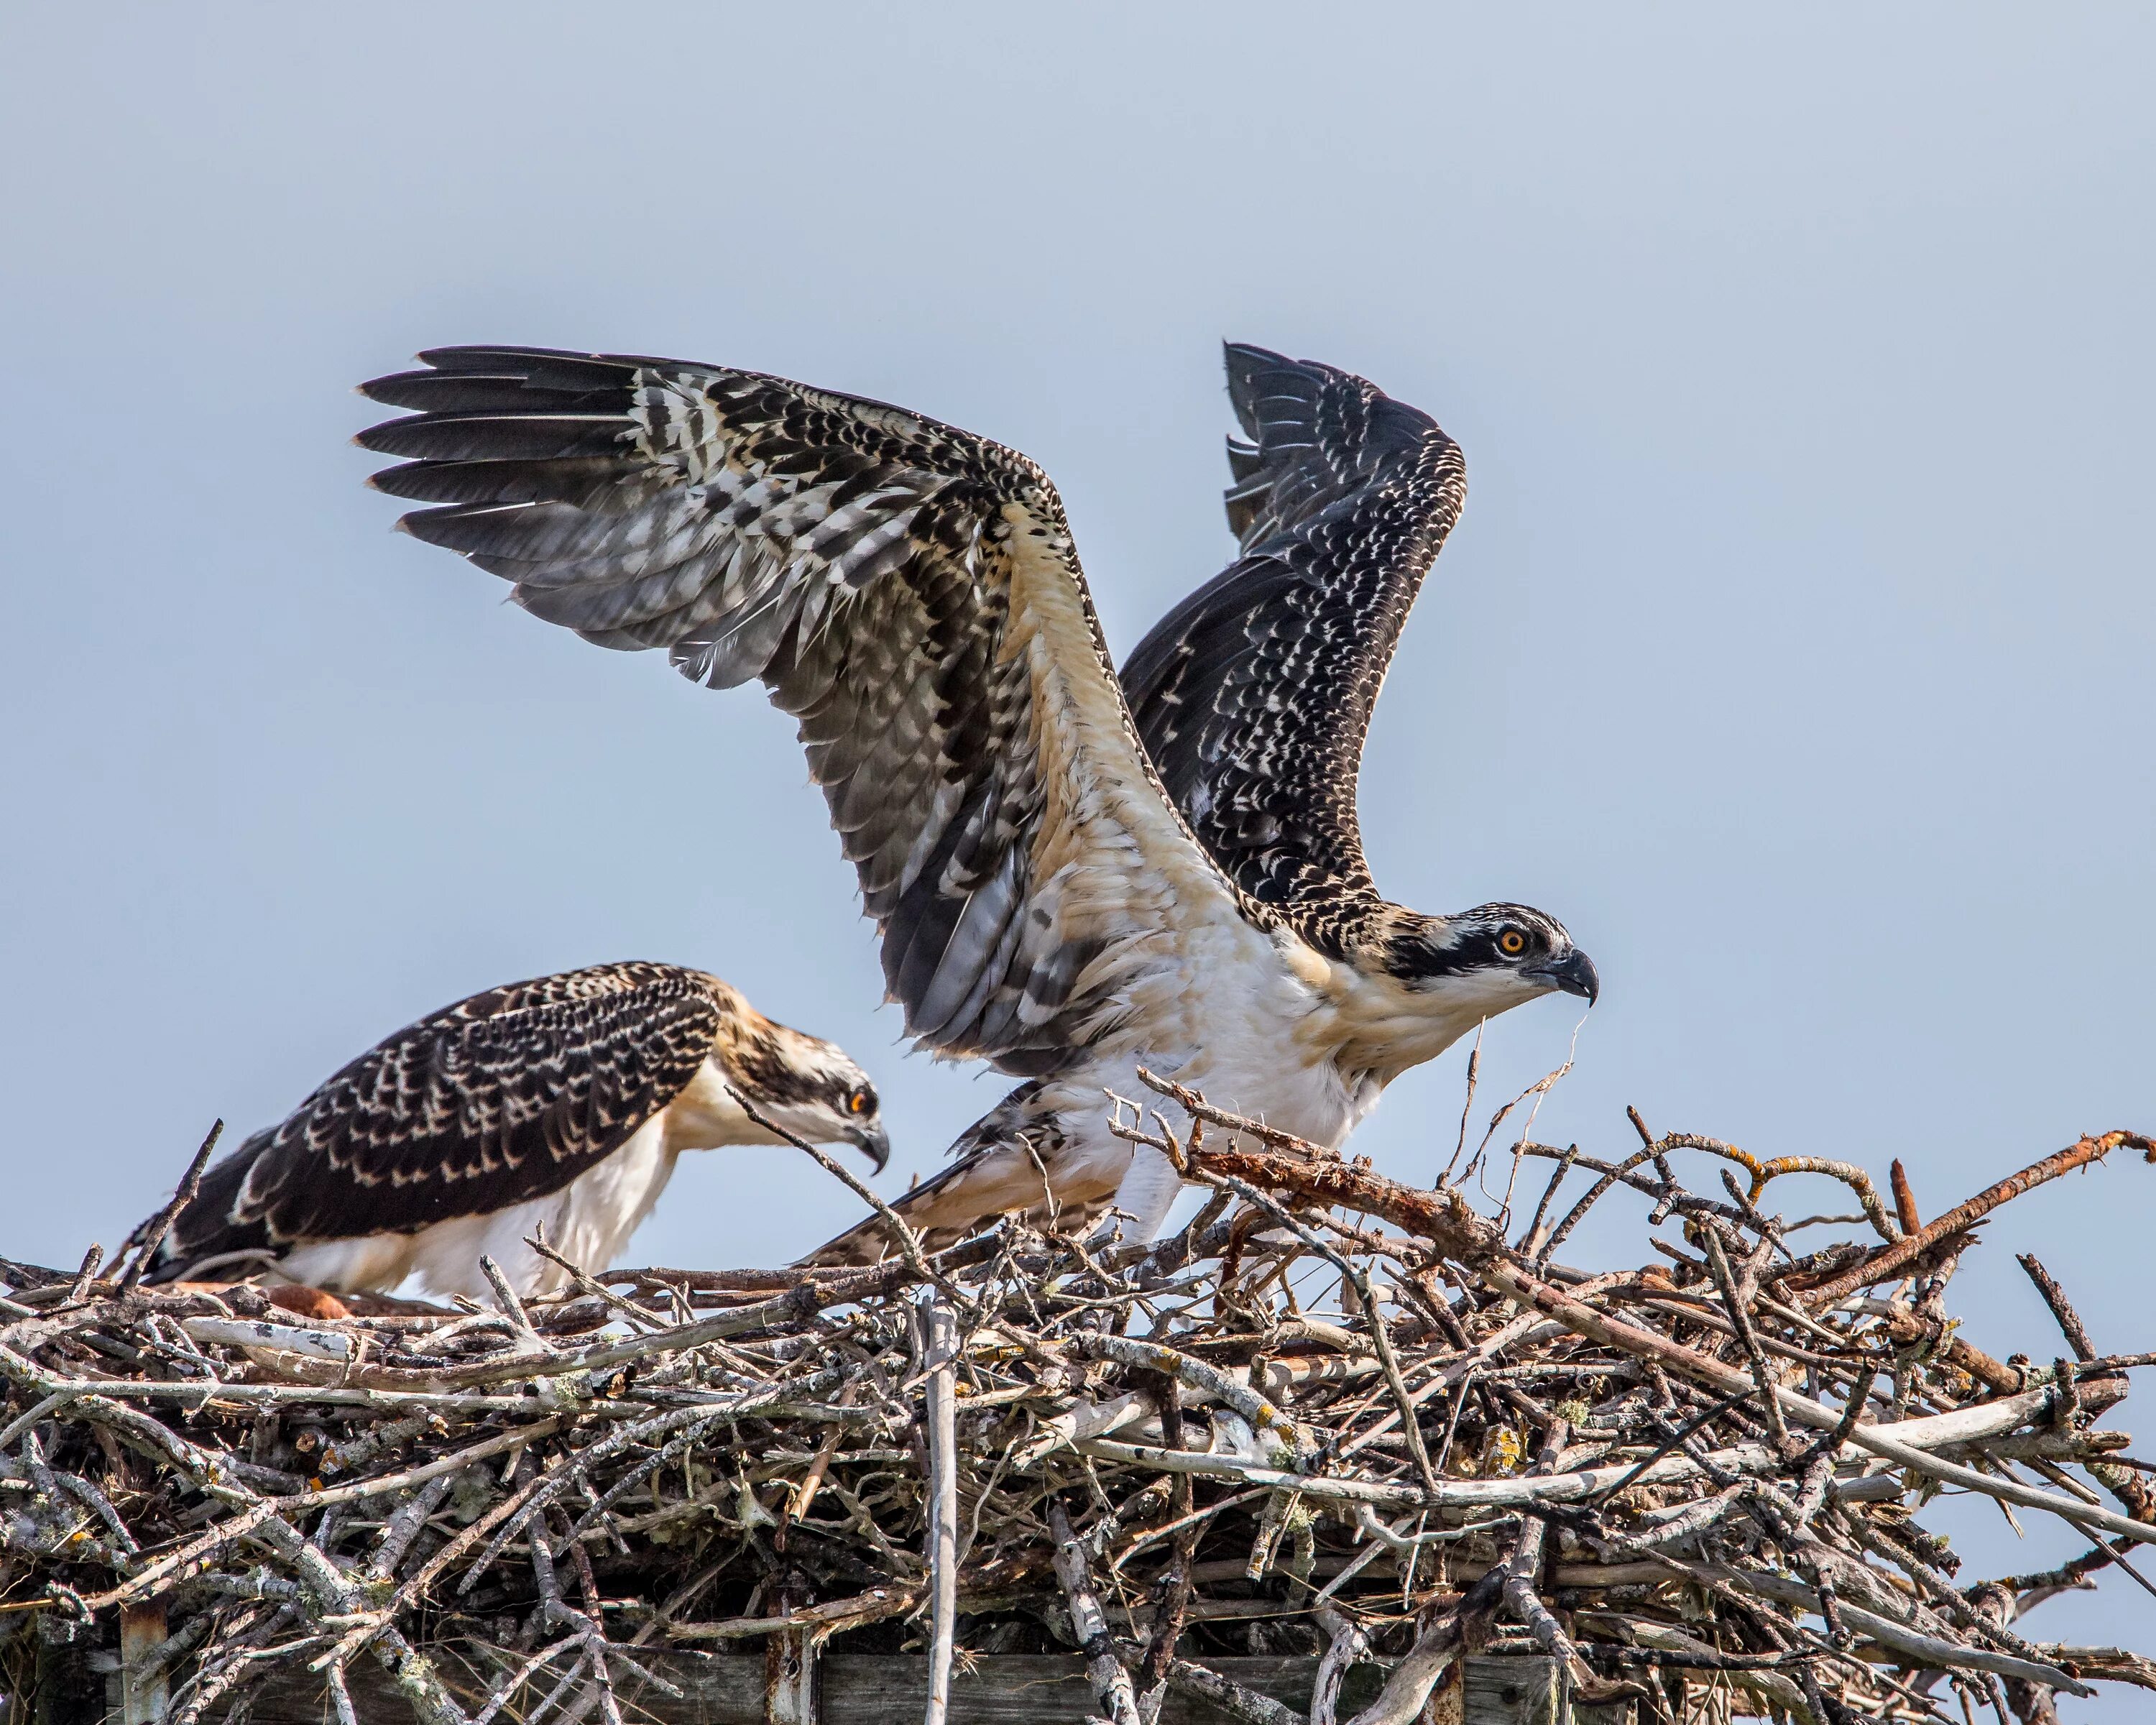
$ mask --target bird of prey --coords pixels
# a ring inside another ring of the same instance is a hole
[[[953,1163],[896,1206],[934,1245],[1013,1209],[1070,1216],[1114,1204],[1139,1237],[1156,1232],[1180,1185],[1167,1159],[1110,1133],[1107,1095],[1135,1095],[1142,1065],[1320,1146],[1337,1147],[1391,1081],[1496,1014],[1555,989],[1594,999],[1595,970],[1553,916],[1514,903],[1425,916],[1378,894],[1359,846],[1355,788],[1364,731],[1402,622],[1465,495],[1460,451],[1430,418],[1348,373],[1240,346],[1228,350],[1231,398],[1249,441],[1230,444],[1239,561],[1173,614],[1134,656],[1128,703],[1105,646],[1059,496],[1042,470],[1019,452],[899,408],[721,366],[516,347],[472,346],[423,353],[421,368],[362,385],[371,399],[413,412],[360,434],[362,447],[405,459],[372,480],[383,492],[428,504],[398,525],[509,581],[525,608],[605,647],[665,649],[682,675],[716,688],[758,680],[798,728],[881,942],[886,982],[916,1042],[947,1058],[980,1058],[1028,1081],[960,1140]],[[819,1261],[879,1256],[887,1243],[874,1221],[824,1247]]]
[[[861,1070],[837,1046],[767,1019],[718,977],[665,964],[630,962],[572,971],[494,988],[456,1003],[398,1032],[328,1079],[280,1125],[259,1132],[210,1169],[161,1245],[150,1279],[168,1281],[270,1271],[285,1280],[340,1292],[388,1292],[414,1274],[435,1294],[487,1294],[479,1259],[488,1254],[521,1293],[552,1292],[567,1276],[526,1243],[536,1230],[570,1261],[603,1268],[654,1207],[685,1150],[783,1142],[742,1105],[796,1137],[858,1147],[881,1169],[889,1153],[875,1091]]]

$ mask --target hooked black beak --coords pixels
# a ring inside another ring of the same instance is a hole
[[[1546,978],[1560,990],[1585,999],[1592,1007],[1599,995],[1599,977],[1592,961],[1576,947],[1547,964],[1535,968],[1527,973]]]
[[[890,1157],[891,1147],[887,1133],[880,1122],[850,1128],[848,1134],[850,1142],[871,1160],[875,1172],[880,1174],[885,1170]]]

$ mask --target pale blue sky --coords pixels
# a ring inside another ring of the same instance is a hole
[[[11,8],[0,16],[0,571],[6,1200],[0,1251],[66,1260],[151,1207],[213,1115],[242,1132],[279,1117],[337,1064],[424,1009],[505,978],[629,955],[707,965],[777,1015],[844,1041],[885,1088],[900,1184],[999,1093],[1000,1081],[901,1056],[866,928],[783,720],[506,609],[494,579],[400,536],[346,439],[373,416],[348,390],[427,344],[502,340],[746,363],[911,404],[1024,448],[1058,479],[1116,649],[1225,560],[1218,340],[1240,337],[1353,367],[1438,417],[1466,450],[1471,501],[1408,632],[1370,744],[1363,810],[1380,883],[1420,909],[1516,897],[1558,913],[1600,964],[1606,989],[1537,1134],[1620,1148],[1624,1107],[1768,1153],[1905,1159],[1928,1212],[2092,1128],[2156,1124],[2150,707],[2156,27],[2143,8],[565,8],[518,5]],[[2057,1348],[2010,1252],[2035,1249],[2079,1297],[2102,1345],[2146,1346],[2156,1173],[2123,1160],[2022,1203],[1969,1259],[1954,1300],[1994,1352]],[[695,1264],[776,1263],[849,1219],[853,1200],[795,1160],[746,1152],[689,1165],[634,1255]],[[1401,1082],[1356,1142],[1394,1173],[1427,1176],[1455,1131],[1459,1055]],[[1486,1097],[1561,1059],[1574,1016],[1553,1001],[1491,1028]],[[2071,1544],[2044,1527],[2018,1549],[1989,1512],[1965,1518],[1978,1563],[2033,1568]],[[2110,1588],[2071,1633],[2153,1644],[2148,1599]],[[1615,1208],[1580,1257],[1637,1260],[1637,1214]],[[1790,1214],[1836,1203],[1793,1185]]]

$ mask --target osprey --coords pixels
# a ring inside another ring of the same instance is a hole
[[[151,1281],[270,1271],[294,1282],[339,1291],[388,1292],[415,1273],[434,1293],[487,1295],[479,1257],[489,1254],[521,1293],[552,1292],[567,1275],[525,1243],[537,1230],[569,1260],[603,1268],[653,1209],[685,1150],[784,1142],[751,1117],[743,1101],[777,1127],[807,1139],[851,1143],[883,1168],[889,1154],[875,1088],[839,1048],[763,1018],[731,986],[710,974],[658,963],[626,962],[552,975],[477,993],[403,1029],[337,1072],[279,1126],[257,1133],[209,1171],[160,1247]]]
[[[509,581],[524,608],[605,647],[665,649],[680,673],[715,688],[756,680],[793,717],[881,942],[886,981],[917,1043],[1029,1079],[954,1146],[955,1162],[896,1206],[935,1245],[1011,1209],[1075,1217],[1114,1204],[1142,1237],[1157,1231],[1180,1185],[1167,1158],[1111,1136],[1106,1097],[1136,1093],[1142,1065],[1318,1145],[1337,1147],[1391,1081],[1493,1014],[1555,989],[1594,999],[1595,971],[1554,917],[1517,904],[1424,916],[1380,896],[1361,852],[1354,794],[1363,736],[1399,629],[1465,495],[1460,451],[1430,419],[1344,372],[1231,346],[1230,395],[1248,441],[1229,444],[1238,562],[1170,615],[1133,656],[1127,701],[1105,646],[1058,495],[1024,454],[901,408],[745,371],[660,360],[511,347],[444,348],[362,393],[413,413],[361,434],[362,447],[407,459],[372,481],[388,494],[432,504],[398,525]],[[873,1221],[824,1247],[820,1262],[879,1256],[889,1245]]]

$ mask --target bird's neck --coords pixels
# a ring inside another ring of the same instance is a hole
[[[731,1077],[715,1058],[706,1058],[685,1088],[665,1111],[667,1147],[675,1156],[686,1151],[779,1142],[750,1118],[732,1087]]]
[[[1479,1009],[1437,1006],[1424,999],[1415,999],[1402,1009],[1389,1010],[1382,1001],[1374,1009],[1338,1013],[1334,1029],[1337,1040],[1331,1058],[1345,1078],[1364,1075],[1382,1088],[1413,1067],[1435,1058],[1481,1024],[1486,1014]]]
[[[1438,1056],[1500,1007],[1481,999],[1479,991],[1416,988],[1381,968],[1347,958],[1329,958],[1298,942],[1300,950],[1291,956],[1291,965],[1317,999],[1300,1029],[1304,1046],[1335,1065],[1349,1087],[1368,1081],[1381,1089],[1408,1069]]]

